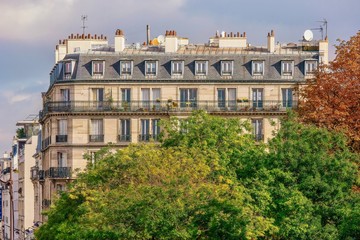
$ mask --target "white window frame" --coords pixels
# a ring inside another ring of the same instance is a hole
[[[316,60],[305,60],[305,75],[310,75],[314,74],[317,68],[317,65],[318,61]]]
[[[120,63],[120,75],[132,75],[133,73],[133,61],[129,60],[121,60]],[[123,70],[126,69],[125,71]]]
[[[204,76],[205,74],[205,77],[208,73],[208,61],[202,60],[197,60],[199,61],[195,61],[195,75],[200,75]]]
[[[183,75],[184,71],[184,61],[178,60],[174,60],[172,61],[171,62],[171,75]]]
[[[233,75],[234,65],[232,60],[222,60],[221,63],[221,75],[224,76],[231,76]]]
[[[146,60],[145,63],[145,75],[150,76],[156,76],[158,71],[158,62],[155,60]],[[154,68],[155,68],[155,71],[151,70]]]
[[[62,63],[63,73],[63,79],[71,79],[72,77],[73,72],[74,70],[75,62],[71,60],[67,60],[69,61],[65,61]]]
[[[263,60],[253,60],[252,63],[252,75],[255,76],[263,76],[265,71],[265,61]]]
[[[92,63],[92,76],[97,76],[99,77],[104,76],[105,70],[105,61],[101,60],[93,60]]]
[[[281,75],[284,76],[293,76],[294,70],[294,61],[290,60],[285,60],[281,61]]]

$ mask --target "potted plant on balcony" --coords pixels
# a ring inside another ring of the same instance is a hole
[[[156,98],[156,102],[159,103],[160,103],[161,99],[160,101],[160,98]]]
[[[168,101],[168,103],[171,103],[173,101],[172,98],[169,98]]]

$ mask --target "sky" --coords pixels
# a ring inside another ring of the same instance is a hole
[[[151,26],[151,38],[164,34],[166,30],[176,30],[179,36],[189,38],[191,43],[207,43],[209,37],[214,35],[217,30],[229,32],[246,32],[249,44],[266,46],[266,35],[272,28],[275,32],[275,41],[281,43],[298,42],[306,29],[319,28],[323,19],[328,20],[328,31],[330,59],[335,57],[335,45],[338,39],[347,40],[360,30],[359,0],[303,0],[299,1],[285,0],[174,0],[54,0],[0,0],[0,154],[11,149],[12,139],[16,131],[16,122],[25,119],[31,114],[37,114],[42,107],[41,92],[45,92],[49,86],[49,73],[54,65],[54,54],[55,46],[60,39],[65,39],[72,33],[82,33],[82,27],[81,15],[87,15],[86,28],[86,33],[97,34],[104,34],[112,45],[116,29],[122,29],[125,34],[127,43],[145,42],[146,38],[146,24]],[[315,39],[320,39],[322,34],[317,30],[313,30]]]

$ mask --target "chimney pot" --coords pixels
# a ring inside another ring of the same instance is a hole
[[[243,35],[243,37],[246,37],[246,32],[244,32]]]
[[[271,30],[271,36],[274,36],[274,30]]]

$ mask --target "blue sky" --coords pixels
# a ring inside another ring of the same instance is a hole
[[[88,18],[86,33],[103,34],[109,38],[109,43],[113,42],[114,33],[117,28],[124,30],[128,43],[146,41],[145,28],[146,24],[150,24],[152,37],[162,34],[169,29],[177,30],[179,36],[188,37],[192,43],[205,43],[217,30],[231,32],[246,32],[249,43],[253,45],[266,45],[266,35],[271,29],[275,29],[276,41],[283,42],[299,42],[305,29],[318,28],[320,23],[316,21],[326,18],[328,22],[328,35],[330,44],[330,58],[334,58],[336,39],[348,39],[360,30],[359,0],[304,0],[300,1],[282,0],[224,0],[220,1],[216,0],[115,0],[95,1],[91,0],[0,0],[0,152],[9,151],[16,128],[16,122],[25,119],[28,115],[36,113],[41,109],[41,93],[47,90],[49,82],[49,73],[54,63],[54,49],[59,39],[64,39],[72,33],[81,33],[81,15],[87,14]],[[320,38],[320,32],[314,31],[315,38]]]

